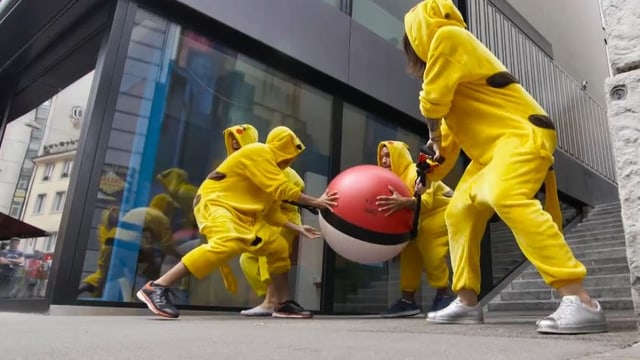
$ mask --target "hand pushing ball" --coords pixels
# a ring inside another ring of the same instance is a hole
[[[337,206],[333,208],[333,212],[324,209],[319,216],[320,230],[330,247],[341,256],[352,261],[364,264],[376,263],[388,260],[399,254],[409,241],[413,218],[413,211],[406,209],[401,209],[386,217],[384,212],[379,211],[375,201],[378,196],[391,195],[390,186],[403,196],[412,197],[410,191],[400,178],[392,172],[384,168],[372,165],[358,165],[345,170],[332,180],[328,187],[328,191],[337,191],[339,196]]]

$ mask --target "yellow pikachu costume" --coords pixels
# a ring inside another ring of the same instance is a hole
[[[421,197],[421,203],[417,237],[408,244],[401,253],[400,268],[400,278],[401,292],[415,292],[419,289],[422,271],[424,268],[430,286],[436,289],[449,287],[449,269],[447,263],[447,256],[449,248],[447,229],[445,223],[445,212],[453,191],[440,181],[430,182],[429,187]],[[384,146],[388,149],[391,161],[391,171],[402,179],[409,189],[413,190],[417,179],[417,170],[408,149],[408,145],[399,141],[381,141],[378,146],[378,155]],[[378,156],[378,166],[381,166],[380,156]]]
[[[550,169],[554,160],[552,155],[556,147],[556,134],[554,125],[545,112],[491,52],[467,30],[461,14],[450,0],[426,0],[417,5],[407,13],[404,20],[406,34],[414,51],[426,65],[419,99],[422,114],[429,119],[444,118],[442,130],[443,152],[450,169],[457,156],[458,146],[470,157],[471,162],[460,180],[446,212],[446,221],[449,232],[450,248],[454,270],[452,290],[469,289],[480,293],[480,242],[488,221],[495,211],[514,233],[517,242],[524,254],[534,265],[548,284],[556,288],[585,277],[586,269],[575,257],[563,238],[555,177]],[[546,212],[534,197],[544,181],[546,196]],[[443,176],[444,167],[432,173],[434,181]]]
[[[250,285],[257,295],[262,297],[266,295],[267,290],[267,286],[271,281],[267,267],[266,257],[258,257],[250,253],[243,253],[240,258],[240,264],[244,274]],[[279,227],[273,226],[265,221],[259,221],[257,234],[264,239],[269,238],[280,238],[285,240],[289,246],[289,254],[291,253],[293,242],[298,235],[298,233],[285,227]],[[279,205],[282,214],[292,223],[297,225],[301,225],[302,221],[298,207],[281,201]],[[295,170],[289,167],[284,170],[284,173],[290,183],[296,187],[300,192],[304,192],[304,182]],[[279,127],[271,131],[266,140],[267,144],[271,143],[284,134],[285,128]]]
[[[304,146],[291,130],[287,129],[267,144],[257,143],[244,146],[229,156],[211,173],[198,190],[194,204],[194,213],[200,232],[207,238],[207,243],[196,248],[183,257],[182,261],[188,270],[197,278],[201,279],[214,269],[224,264],[234,256],[247,252],[266,257],[268,273],[279,274],[289,271],[290,267],[288,243],[280,239],[264,239],[256,235],[256,223],[261,218],[275,226],[283,226],[288,220],[281,212],[279,206],[273,206],[285,199],[298,199],[301,193],[299,189],[288,180],[280,166],[286,166],[304,150]]]

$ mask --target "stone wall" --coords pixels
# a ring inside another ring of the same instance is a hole
[[[605,90],[608,97],[608,115],[612,140],[616,162],[617,178],[626,243],[634,308],[640,325],[640,38],[637,33],[640,28],[640,0],[603,0],[601,4],[608,47],[609,59],[613,75],[606,81]]]

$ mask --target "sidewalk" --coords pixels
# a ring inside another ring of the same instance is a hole
[[[186,314],[178,320],[159,319],[140,310],[135,310],[136,315],[105,316],[73,315],[51,315],[0,313],[0,358],[4,360],[25,359],[67,359],[116,360],[133,359],[139,360],[254,359],[344,359],[363,360],[380,359],[401,360],[405,359],[490,360],[504,359],[541,360],[569,359],[592,360],[623,360],[640,359],[640,346],[630,346],[638,341],[638,334],[633,317],[628,314],[609,314],[610,333],[573,336],[553,336],[537,334],[534,327],[538,314],[519,315],[487,313],[486,325],[428,325],[424,318],[386,319],[375,317],[318,316],[310,320],[300,320],[261,318],[244,318],[234,314]]]

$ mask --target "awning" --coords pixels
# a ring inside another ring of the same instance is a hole
[[[0,241],[9,239],[13,237],[24,238],[42,237],[50,235],[47,232],[10,216],[0,212]]]

